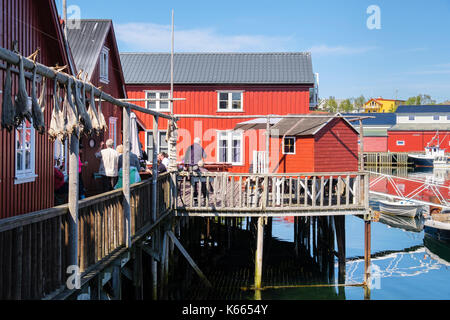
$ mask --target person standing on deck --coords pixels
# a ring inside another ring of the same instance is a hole
[[[117,182],[118,176],[118,161],[119,155],[117,151],[113,149],[114,143],[112,139],[108,139],[106,142],[106,147],[104,150],[103,148],[105,144],[102,140],[99,151],[94,155],[100,160],[100,164],[99,173],[102,177],[103,192],[107,192],[113,190]]]
[[[201,145],[201,141],[198,137],[194,139],[194,143],[186,150],[186,154],[184,159],[184,163],[185,165],[189,165],[190,167],[194,166],[198,166],[199,162],[206,158],[206,153]]]

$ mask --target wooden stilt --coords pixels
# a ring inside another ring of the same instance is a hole
[[[371,252],[371,221],[366,219],[365,224],[365,259],[364,257],[365,265],[364,279],[365,289],[365,299],[370,299],[370,274]]]
[[[339,272],[338,279],[339,283],[345,283],[346,261],[345,262],[346,257],[345,234],[345,216],[334,216],[335,229],[337,242],[338,252],[338,274]]]
[[[257,241],[255,259],[255,288],[257,289],[261,289],[262,275],[263,253],[263,247],[264,225],[263,223],[264,219],[263,217],[259,217],[257,221]]]

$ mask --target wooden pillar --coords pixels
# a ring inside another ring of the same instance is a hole
[[[345,216],[334,216],[335,229],[338,251],[338,275],[339,273],[338,279],[339,283],[345,283],[346,261],[346,257],[345,234]]]
[[[125,244],[128,248],[131,247],[131,220],[130,193],[131,195],[130,186],[130,108],[123,108],[123,137],[124,155],[122,160],[123,162],[122,180],[123,186],[123,205],[122,203],[124,220],[123,233]]]
[[[78,131],[69,137],[70,150],[69,153],[69,188],[68,201],[69,213],[68,217],[69,229],[69,249],[68,266],[78,266],[78,216],[79,184],[79,148]]]
[[[159,134],[158,125],[158,116],[154,116],[153,123],[153,145],[152,168],[152,222],[154,223],[157,218],[157,182],[158,176],[157,161],[158,149],[157,151],[158,132]],[[152,256],[151,260],[152,278],[152,296],[153,300],[157,300],[158,294],[157,295],[158,287],[158,269],[157,262]],[[156,252],[158,244],[157,243],[157,239],[159,235],[157,231],[155,230],[152,235],[152,249]]]
[[[116,300],[121,300],[122,298],[122,293],[121,274],[121,270],[120,261],[115,265],[114,265],[111,276],[112,278],[111,283],[112,281],[112,286],[114,298]]]
[[[360,156],[359,154],[360,160],[360,170],[363,171],[364,169],[364,161],[363,157],[364,147],[364,137],[362,120],[360,118],[359,122],[360,144]]]
[[[256,246],[255,263],[255,289],[261,289],[262,274],[263,254],[263,249],[264,223],[264,219],[263,217],[259,217],[257,221],[257,242]]]
[[[364,265],[364,282],[366,291],[370,291],[369,285],[370,279],[370,274],[371,252],[371,222],[369,219],[365,220],[365,238]]]

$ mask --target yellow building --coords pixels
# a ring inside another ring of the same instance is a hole
[[[384,113],[395,112],[396,109],[400,104],[406,102],[403,100],[384,99],[382,98],[373,98],[364,104],[364,112],[367,113]]]

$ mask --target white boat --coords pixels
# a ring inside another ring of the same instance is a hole
[[[398,201],[391,201],[379,200],[379,206],[380,212],[393,215],[408,217],[414,218],[416,216],[422,211],[423,205],[415,203],[411,201],[404,200]]]
[[[432,147],[427,146],[426,148],[425,146],[425,154],[408,154],[408,156],[412,161],[416,167],[433,167],[435,159],[437,158],[442,159],[440,158],[446,157],[445,154],[445,149],[441,149],[440,147],[436,146],[430,146]]]

